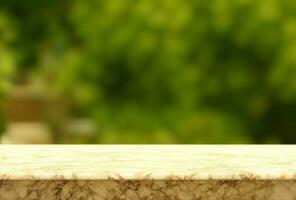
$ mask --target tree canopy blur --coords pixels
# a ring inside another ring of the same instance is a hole
[[[296,143],[296,28],[295,1],[267,0],[214,0],[210,1],[154,0],[91,0],[87,1],[75,0],[45,0],[41,1],[29,0],[22,2],[15,0],[0,0],[0,89],[3,97],[15,73],[28,73],[37,79],[47,80],[52,88],[64,94],[75,105],[75,114],[93,116],[100,128],[97,143],[281,143]]]

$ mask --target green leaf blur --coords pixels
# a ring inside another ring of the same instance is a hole
[[[296,143],[296,0],[213,0],[209,1],[179,0],[51,0],[35,1],[1,0],[0,7],[0,90],[2,99],[9,87],[10,80],[17,72],[25,72],[39,79],[51,78],[50,86],[68,98],[75,107],[75,115],[91,116],[100,128],[96,143],[279,143]]]

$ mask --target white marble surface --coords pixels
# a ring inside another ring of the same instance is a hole
[[[255,178],[258,180],[292,180],[296,179],[296,145],[268,145],[264,146],[256,145],[148,145],[80,145],[76,146],[72,145],[0,145],[0,179],[8,178],[21,180],[36,179],[74,179],[105,180],[110,178],[135,180],[142,179],[178,179],[207,180],[210,178],[218,180],[227,180],[250,178]]]

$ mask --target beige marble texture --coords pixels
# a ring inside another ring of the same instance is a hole
[[[151,200],[296,200],[296,181],[280,181],[230,180],[225,181],[221,180],[171,180],[105,180],[101,181],[92,180],[88,181],[84,180],[42,180],[0,181],[0,200],[22,199],[31,200],[35,199],[46,200],[56,199],[63,200],[85,200],[89,199],[98,200],[118,200],[123,199],[132,200],[136,199]]]
[[[122,199],[169,200],[272,200],[296,200],[296,145],[269,145],[265,146],[255,145],[81,145],[77,146],[69,145],[1,145],[0,150],[0,200],[21,199],[58,199],[65,200],[71,199],[118,200]]]

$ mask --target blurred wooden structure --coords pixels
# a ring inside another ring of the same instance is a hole
[[[20,84],[16,84],[11,90],[6,99],[4,109],[6,124],[6,131],[1,139],[1,143],[6,144],[39,144],[62,143],[94,143],[96,134],[95,125],[90,118],[72,118],[70,115],[70,105],[61,97],[52,93],[45,88],[39,89],[34,88],[32,84],[28,81],[24,81]]]
[[[1,145],[0,150],[0,195],[2,199],[93,199],[98,200],[115,199],[180,200],[296,200],[296,145],[265,146],[255,145],[149,145],[58,145],[42,145],[26,146],[19,145],[13,146]]]
[[[62,124],[66,117],[66,111],[64,102],[44,89],[37,89],[28,81],[24,81],[19,84],[15,84],[7,95],[5,102],[4,110],[6,123],[6,130],[1,141],[2,143],[11,144],[49,144],[54,142],[55,138],[52,130],[54,126],[58,127],[58,123]]]

